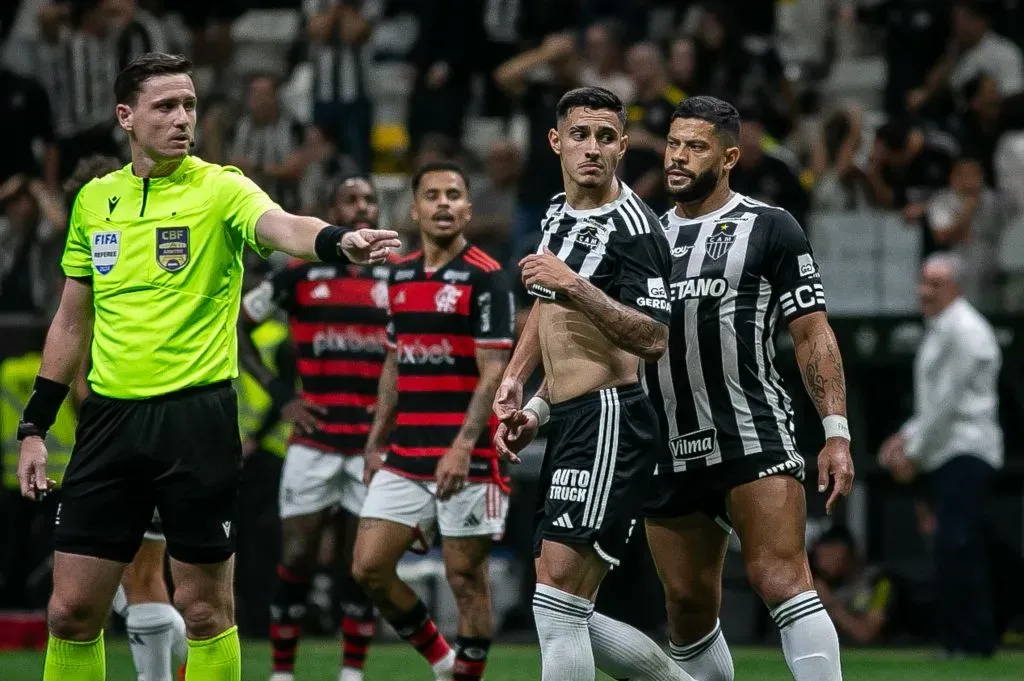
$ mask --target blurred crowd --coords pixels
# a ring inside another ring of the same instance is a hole
[[[734,189],[789,210],[813,236],[817,216],[829,211],[894,210],[909,229],[919,230],[922,255],[945,249],[962,250],[970,266],[964,287],[972,301],[987,310],[1002,307],[1005,273],[995,266],[1008,230],[1024,233],[1024,8],[1012,0],[565,0],[276,0],[199,3],[168,0],[12,0],[0,8],[0,126],[7,140],[0,166],[0,312],[52,312],[67,205],[60,186],[81,159],[97,153],[125,157],[125,139],[114,123],[112,83],[119,68],[134,55],[151,50],[184,52],[194,60],[200,100],[196,153],[208,161],[235,164],[268,190],[284,207],[328,218],[334,188],[343,176],[372,172],[383,194],[385,222],[409,231],[405,177],[417,164],[440,158],[457,159],[470,169],[476,218],[471,238],[505,262],[529,248],[549,197],[560,189],[560,168],[545,139],[559,94],[581,83],[605,86],[627,102],[630,143],[622,177],[659,212],[668,207],[661,180],[661,158],[672,109],[687,95],[706,92],[734,102],[743,116],[741,164],[732,172]]]

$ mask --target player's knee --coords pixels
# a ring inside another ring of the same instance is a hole
[[[184,619],[189,637],[195,639],[204,639],[211,638],[231,627],[232,618],[230,612],[231,602],[223,603],[215,599],[206,599],[182,597],[176,591],[175,596],[175,604]]]
[[[291,572],[307,576],[313,572],[316,559],[316,552],[317,546],[313,539],[304,533],[285,533],[283,537],[281,556],[281,563]]]
[[[719,601],[719,587],[712,579],[699,578],[690,580],[674,579],[670,578],[665,580],[664,587],[666,603],[670,616],[675,612],[691,616],[708,615],[713,619],[717,616]]]
[[[779,604],[800,593],[813,588],[809,575],[804,554],[788,556],[767,556],[749,561],[747,565],[748,578],[752,586],[766,604],[773,605]]]
[[[105,618],[106,609],[98,604],[85,600],[63,597],[55,593],[49,601],[47,615],[49,630],[55,637],[66,640],[79,641],[86,641],[91,640],[98,636]]]
[[[446,576],[455,598],[460,605],[469,605],[482,601],[486,601],[488,597],[488,590],[487,575],[485,565],[474,568],[446,568]]]
[[[357,555],[353,558],[352,571],[352,578],[364,591],[372,595],[387,591],[394,576],[394,570],[392,566],[387,566],[373,556]]]

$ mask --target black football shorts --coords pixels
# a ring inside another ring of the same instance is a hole
[[[670,467],[660,467],[653,480],[651,497],[644,507],[643,517],[652,519],[681,517],[695,513],[702,513],[714,520],[727,531],[731,531],[731,523],[727,510],[726,499],[731,489],[773,475],[789,475],[803,482],[805,466],[803,458],[797,453],[779,451],[749,454],[739,458],[727,460],[705,467],[673,473]]]
[[[639,383],[627,386],[605,389],[552,405],[548,439],[541,474],[541,483],[535,518],[534,553],[539,557],[544,540],[567,544],[588,544],[612,567],[618,565],[641,510],[656,462],[660,435],[656,414]]]
[[[147,399],[123,400],[91,395],[81,403],[75,446],[61,487],[55,529],[55,550],[93,556],[127,563],[133,559],[157,509],[170,556],[185,563],[214,563],[226,560],[234,553],[236,509],[241,469],[241,451],[236,394],[228,381]]]

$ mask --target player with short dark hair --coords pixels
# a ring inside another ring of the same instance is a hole
[[[672,274],[668,289],[672,309],[669,351],[645,368],[645,383],[658,415],[666,446],[655,473],[655,489],[645,511],[650,548],[665,588],[672,656],[682,668],[703,681],[731,681],[735,671],[718,619],[723,563],[731,530],[738,532],[749,579],[780,629],[785,658],[796,681],[838,681],[841,677],[839,645],[835,629],[814,588],[805,551],[804,461],[797,448],[790,399],[773,365],[775,328],[780,312],[794,341],[796,358],[808,392],[822,418],[826,440],[818,459],[818,491],[825,492],[831,476],[835,484],[825,506],[830,513],[840,496],[849,493],[853,479],[842,360],[828,320],[822,281],[805,233],[789,213],[730,190],[729,175],[739,158],[740,115],[730,103],[703,95],[684,100],[673,113],[664,161],[666,190],[676,205],[661,220],[672,252]]]
[[[495,437],[499,452],[512,459],[550,415],[551,425],[542,470],[534,540],[537,584],[533,607],[541,648],[543,681],[592,681],[596,666],[616,677],[631,676],[658,681],[690,679],[656,644],[636,629],[595,612],[593,602],[607,571],[619,564],[648,489],[660,441],[656,416],[638,380],[641,361],[655,362],[667,349],[669,310],[665,281],[670,272],[669,249],[656,215],[614,174],[629,142],[624,134],[625,109],[621,101],[606,89],[587,87],[567,92],[557,106],[557,127],[548,132],[550,147],[560,158],[565,191],[553,197],[542,225],[542,239],[537,253],[521,260],[523,283],[536,299],[495,401],[495,414],[503,420]],[[541,390],[523,407],[523,384],[543,360],[545,375]]]
[[[386,350],[387,298],[387,266],[296,262],[273,274],[245,295],[242,302],[240,357],[243,366],[283,407],[282,416],[296,425],[286,452],[280,487],[279,512],[282,522],[282,553],[277,570],[278,583],[271,606],[272,681],[293,680],[296,654],[321,537],[334,509],[341,507],[342,528],[338,551],[343,558],[347,580],[341,584],[343,651],[340,681],[360,681],[376,622],[373,605],[362,589],[350,579],[351,559],[359,515],[365,496],[362,455],[373,418],[378,381]],[[295,395],[295,385],[279,378],[264,364],[250,334],[281,310],[288,314],[292,339],[298,355],[297,367],[302,383],[302,395]],[[370,179],[356,175],[339,183],[330,213],[339,224],[375,230],[380,214],[377,196]]]
[[[45,681],[98,681],[105,677],[102,626],[125,568],[136,554],[154,510],[160,510],[175,587],[174,600],[185,619],[189,641],[188,681],[240,680],[240,651],[233,610],[232,569],[241,448],[236,399],[230,381],[238,375],[236,323],[241,295],[243,251],[246,244],[264,256],[276,249],[310,260],[382,262],[399,242],[394,232],[333,226],[320,220],[287,214],[236,169],[211,164],[189,155],[196,126],[196,95],[187,58],[151,52],[132,61],[117,78],[115,115],[131,146],[132,164],[84,185],[73,207],[62,265],[67,278],[61,302],[49,330],[38,377],[18,428],[20,447],[18,474],[22,494],[36,500],[53,489],[46,475],[47,453],[44,440],[88,347],[91,351],[90,390],[80,409],[75,446],[64,480],[56,519],[53,591],[48,607],[49,639],[43,677]]]
[[[382,372],[374,421],[366,446],[366,477],[370,484],[361,514],[353,571],[392,627],[424,656],[438,680],[478,681],[483,675],[492,635],[488,564],[492,542],[503,535],[509,492],[492,443],[495,422],[490,407],[513,345],[511,293],[500,265],[462,235],[473,214],[465,174],[458,165],[442,162],[424,165],[413,177],[412,217],[419,227],[423,249],[393,263],[388,281],[389,349]],[[446,573],[459,613],[455,651],[440,634],[419,597],[395,574],[399,558],[416,539],[429,548],[437,529],[440,534]]]

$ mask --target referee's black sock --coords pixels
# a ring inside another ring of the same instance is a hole
[[[270,636],[273,654],[273,671],[289,674],[294,672],[296,654],[303,622],[306,612],[306,604],[310,586],[308,577],[294,573],[282,565],[278,565],[278,585],[271,606]]]

